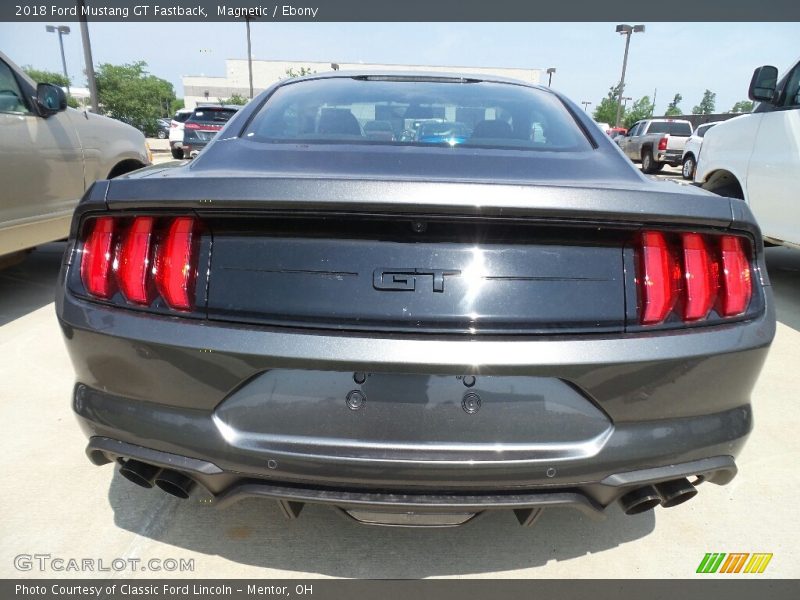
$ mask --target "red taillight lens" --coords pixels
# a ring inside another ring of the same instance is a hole
[[[105,299],[109,298],[115,291],[114,280],[112,276],[112,266],[113,262],[115,223],[112,217],[100,217],[91,222],[91,228],[83,247],[81,262],[81,279],[86,289],[90,294]]]
[[[187,310],[192,307],[192,288],[196,274],[193,257],[196,253],[196,220],[190,217],[181,217],[173,220],[170,226],[166,237],[159,250],[158,255],[155,281],[160,294],[171,308]]]
[[[666,137],[662,137],[659,141],[658,145],[658,149],[659,151],[663,151],[667,149],[668,142],[668,138]]]
[[[748,257],[743,248],[742,240],[735,236],[722,236],[720,243],[720,256],[722,268],[721,284],[722,290],[721,312],[723,316],[734,316],[744,313],[748,306],[752,295],[752,287],[751,274]]]
[[[708,316],[716,298],[718,282],[718,266],[711,258],[703,236],[696,233],[685,233],[682,237],[685,301],[683,309],[683,317],[685,321],[692,321],[702,319]]]
[[[684,322],[691,322],[739,316],[747,310],[753,293],[748,240],[742,236],[689,233],[664,233],[656,231],[648,231],[641,234],[638,249],[638,272],[636,281],[639,290],[641,323],[645,325],[659,325],[672,314]]]
[[[184,128],[186,129],[190,129],[195,130],[200,129],[200,126],[198,124],[194,123],[185,123]]]
[[[677,285],[680,274],[679,268],[663,234],[659,232],[644,232],[641,237],[641,285],[643,305],[642,324],[653,324],[662,322],[673,308],[677,295]]]
[[[152,255],[151,251],[153,234],[154,217],[136,217],[122,242],[119,254],[117,276],[121,291],[128,301],[146,305],[152,301],[151,286],[149,278]]]

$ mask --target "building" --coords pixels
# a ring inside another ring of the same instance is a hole
[[[183,76],[184,100],[186,108],[194,108],[198,103],[209,102],[218,102],[234,95],[249,97],[249,84],[248,61],[244,59],[226,59],[226,75],[222,77],[194,76]],[[471,73],[481,75],[494,75],[516,79],[539,84],[542,69],[489,68],[485,67],[459,67],[349,63],[337,63],[340,70],[378,70],[397,71],[420,70],[442,72]],[[324,72],[332,70],[333,64],[328,62],[252,60],[254,96],[275,82],[286,77],[289,70],[298,73],[303,69],[309,69],[313,72]]]

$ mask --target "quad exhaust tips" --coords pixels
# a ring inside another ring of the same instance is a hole
[[[620,498],[619,502],[626,515],[635,515],[648,511],[660,505],[666,508],[677,506],[693,498],[697,493],[696,488],[686,478],[682,478],[641,487],[631,491]]]
[[[188,498],[196,484],[193,480],[179,472],[165,469],[129,458],[121,464],[119,472],[127,480],[141,487],[149,489],[156,485],[163,491],[173,496],[183,499]]]

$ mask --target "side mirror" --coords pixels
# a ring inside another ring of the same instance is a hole
[[[67,105],[66,95],[62,89],[56,85],[44,83],[38,83],[37,88],[36,99],[40,114],[44,117],[46,117],[66,109]]]
[[[771,103],[773,101],[777,85],[778,71],[776,67],[772,66],[762,66],[755,69],[749,87],[748,95],[751,100]]]

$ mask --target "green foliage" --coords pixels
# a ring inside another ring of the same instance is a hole
[[[56,85],[60,87],[66,87],[71,85],[71,80],[60,73],[33,68],[30,64],[22,67],[23,71],[37,83],[48,83]]]
[[[630,128],[635,123],[640,120],[650,118],[653,113],[654,105],[650,100],[649,96],[644,96],[633,103],[630,109],[627,110],[622,123],[625,128]]]
[[[317,73],[309,67],[305,67],[301,66],[298,71],[295,71],[293,67],[286,70],[285,73],[289,78],[301,77],[307,75]]]
[[[713,114],[715,111],[715,102],[716,94],[707,89],[704,94],[700,104],[692,108],[692,114]]]
[[[677,106],[683,99],[681,93],[676,93],[674,97],[672,102],[670,102],[664,115],[670,117],[675,116],[679,116],[683,114],[681,109]]]
[[[741,113],[748,113],[752,112],[755,104],[751,101],[747,100],[743,100],[735,103],[729,112],[730,113],[738,114]]]
[[[596,122],[602,122],[614,126],[616,120],[618,96],[619,85],[610,87],[607,96],[600,101],[593,113],[593,117]],[[624,106],[620,117],[624,119]]]
[[[172,106],[176,99],[172,84],[165,80],[150,74],[146,71],[147,64],[143,61],[121,65],[114,65],[107,63],[99,65],[96,75],[99,103],[106,114],[130,124],[142,130],[148,135],[153,135],[157,128],[157,119]]]
[[[237,105],[241,106],[246,105],[249,99],[241,95],[237,94],[233,94],[230,98],[224,99],[220,99],[220,104],[227,105]]]
[[[170,103],[170,114],[167,116],[170,116],[179,110],[185,108],[185,103],[183,98],[177,98]]]
[[[79,104],[78,100],[71,95],[67,95],[67,105],[72,108],[80,108],[80,104]]]

